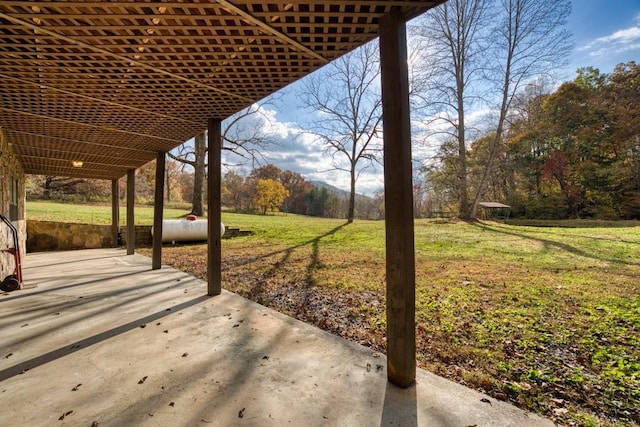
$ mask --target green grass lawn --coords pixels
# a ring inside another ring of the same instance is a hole
[[[457,221],[415,220],[416,273],[416,323],[418,363],[423,368],[548,417],[563,425],[640,425],[640,228],[637,223],[567,222],[546,228],[488,222],[468,223]],[[358,221],[347,225],[344,220],[312,218],[294,215],[246,215],[223,212],[224,224],[253,231],[253,235],[223,240],[223,287],[351,340],[384,351],[385,343],[385,245],[383,221]],[[165,246],[162,261],[201,277],[206,277],[206,245]],[[26,205],[31,218],[33,204]],[[150,249],[140,249],[141,253],[150,254]]]
[[[30,200],[26,202],[27,219],[43,221],[54,221],[72,223],[96,224],[111,225],[111,204],[73,204],[36,200]],[[135,207],[135,223],[138,225],[153,225],[153,207],[144,205]],[[165,208],[163,214],[164,219],[175,219],[184,217],[190,212],[189,208],[179,209]],[[127,215],[125,206],[121,206],[119,211],[120,217],[120,224],[126,224],[126,219]]]

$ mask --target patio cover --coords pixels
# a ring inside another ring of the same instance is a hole
[[[156,158],[157,153],[168,151],[207,129],[207,118],[221,120],[293,82],[376,37],[380,19],[391,11],[398,10],[407,20],[444,1],[396,0],[324,0],[309,2],[289,0],[255,1],[238,0],[152,1],[23,1],[3,0],[0,4],[0,126],[23,164],[25,173],[107,179],[116,179]],[[72,162],[80,161],[83,167],[73,167]]]
[[[156,158],[156,178],[152,269],[161,269],[162,202],[165,153],[208,128],[210,154],[208,188],[208,295],[221,294],[220,183],[221,120],[380,35],[381,81],[383,99],[386,251],[388,378],[393,383],[406,388],[415,382],[415,266],[411,171],[411,147],[406,35],[405,21],[444,1],[396,0],[347,1],[343,0],[303,2],[284,0],[261,2],[237,0],[155,1],[1,1],[0,6],[0,126],[24,166],[24,173],[110,179],[115,190],[117,179],[127,174],[127,254],[134,254],[134,170]],[[117,192],[113,190],[114,228],[117,223]]]

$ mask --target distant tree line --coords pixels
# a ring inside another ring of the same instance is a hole
[[[254,169],[246,176],[234,171],[229,171],[222,176],[221,194],[223,207],[236,212],[264,214],[279,212],[331,218],[347,218],[349,210],[349,193],[330,189],[324,186],[319,186],[305,180],[301,174],[287,170],[283,171],[274,165],[270,164]],[[28,177],[27,188],[28,199],[40,199],[80,203],[88,202],[109,203],[111,199],[111,182],[104,180],[71,178],[33,175]],[[193,173],[180,168],[180,163],[168,158],[166,162],[165,202],[169,204],[191,204],[194,196],[193,188],[194,182]],[[151,162],[136,171],[136,204],[153,204],[154,198],[155,162]],[[379,219],[383,217],[383,196],[379,194],[374,198],[358,195],[355,200],[355,217],[363,219]],[[119,198],[123,201],[126,197],[126,177],[119,181]],[[206,198],[206,185],[203,192]]]
[[[430,10],[412,26],[416,53],[412,59],[413,68],[412,79],[413,92],[412,115],[419,117],[430,136],[442,143],[435,163],[449,170],[455,169],[454,175],[445,173],[445,178],[454,182],[441,195],[456,196],[456,214],[463,219],[475,219],[479,204],[489,189],[494,166],[508,130],[515,101],[527,83],[543,75],[549,75],[566,63],[572,47],[571,37],[565,26],[572,7],[569,0],[451,0]],[[480,148],[475,141],[477,151],[482,151],[482,164],[469,156],[469,150],[480,133],[477,119],[470,116],[486,110],[484,127],[491,130],[484,137]]]
[[[591,67],[580,69],[574,81],[566,82],[550,93],[546,91],[542,79],[532,83],[519,95],[510,112],[509,126],[496,151],[491,165],[487,165],[488,146],[496,135],[489,134],[474,141],[466,154],[468,159],[468,184],[470,188],[476,188],[486,168],[490,168],[485,189],[480,193],[485,200],[504,201],[512,206],[512,216],[546,219],[571,218],[640,219],[640,103],[640,67],[634,61],[624,64],[619,64],[611,74],[604,74]],[[444,209],[454,210],[459,199],[457,182],[458,170],[457,142],[451,141],[441,145],[437,158],[441,161],[423,169],[425,182],[429,183],[426,193],[431,201]]]
[[[274,165],[270,164],[252,170],[249,175],[243,176],[233,171],[227,172],[222,179],[222,204],[227,208],[239,212],[256,212],[264,214],[268,212],[279,212],[331,218],[348,218],[349,212],[349,193],[333,191],[323,186],[318,186],[304,179],[301,174],[287,170],[283,171]],[[381,197],[373,198],[362,196],[356,198],[355,205],[356,218],[373,219],[379,219],[384,216],[381,210],[382,202]]]

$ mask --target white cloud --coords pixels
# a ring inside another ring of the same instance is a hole
[[[277,110],[266,108],[263,106],[253,105],[260,113],[264,119],[262,122],[262,132],[267,135],[276,136],[283,139],[287,138],[296,134],[300,131],[295,123],[284,122],[277,120]]]
[[[579,51],[586,51],[590,57],[602,56],[621,53],[640,49],[640,13],[635,19],[635,25],[628,28],[618,30],[609,35],[598,38],[577,49]]]

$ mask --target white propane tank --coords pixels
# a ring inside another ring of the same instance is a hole
[[[207,240],[208,228],[208,220],[192,220],[183,219],[179,220],[162,220],[162,242],[202,241]],[[225,232],[225,227],[222,222],[220,225],[221,236],[223,236]],[[153,227],[150,233],[154,234]]]

